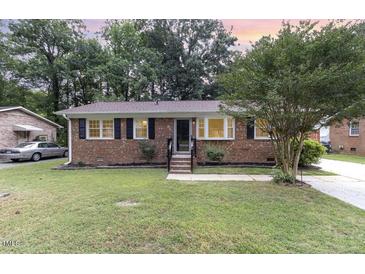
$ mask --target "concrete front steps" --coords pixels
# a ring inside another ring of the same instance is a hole
[[[170,173],[177,174],[191,174],[191,156],[188,154],[173,154],[172,157],[170,165]]]

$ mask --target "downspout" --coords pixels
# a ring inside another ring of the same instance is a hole
[[[63,116],[68,122],[68,161],[63,165],[69,165],[72,161],[72,142],[71,121],[67,116],[66,114],[63,114]]]

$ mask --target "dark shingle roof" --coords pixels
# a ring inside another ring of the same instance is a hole
[[[95,103],[73,108],[67,109],[60,111],[55,113],[59,115],[66,114],[88,114],[119,113],[123,114],[146,113],[175,113],[214,112],[218,112],[219,110],[220,101],[159,101],[158,103],[151,101],[146,102],[101,102]]]

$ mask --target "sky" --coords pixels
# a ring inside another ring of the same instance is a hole
[[[232,34],[238,38],[235,49],[244,51],[250,48],[251,42],[255,42],[261,37],[265,35],[275,35],[279,30],[281,26],[282,20],[276,19],[229,19],[225,20],[222,20],[225,27],[229,31],[232,27]],[[95,32],[99,32],[105,21],[104,19],[88,19],[84,21],[87,28],[87,36],[93,37]],[[320,25],[328,24],[328,20],[318,20]],[[300,21],[296,19],[290,19],[291,24],[295,24]],[[6,23],[7,20],[2,20]]]
[[[281,26],[282,20],[276,19],[229,19],[225,20],[222,20],[225,27],[229,31],[232,27],[232,34],[238,38],[238,40],[235,48],[243,51],[250,48],[250,42],[255,42],[261,37],[265,35],[275,35],[279,30]],[[105,20],[84,20],[90,35],[95,32],[97,32],[104,23]],[[320,25],[328,23],[328,20],[318,20]],[[294,24],[298,23],[300,20],[293,19],[289,21]]]

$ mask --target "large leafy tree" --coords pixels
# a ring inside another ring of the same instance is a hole
[[[156,80],[158,67],[160,62],[160,55],[153,49],[146,47],[141,34],[136,28],[134,23],[130,21],[117,21],[109,21],[103,31],[103,36],[107,44],[106,48],[107,52],[107,61],[104,67],[104,75],[107,85],[106,96],[112,96],[119,101],[121,99],[126,101],[133,100],[151,100],[150,94],[151,84]]]
[[[2,23],[0,20],[0,104],[3,100],[3,94],[5,90],[5,77],[6,71],[5,67],[6,51],[4,35],[2,31]]]
[[[27,88],[22,86],[17,79],[13,77],[13,73],[9,67],[12,61],[9,52],[7,45],[6,35],[2,32],[3,28],[2,22],[0,19],[0,106],[16,106],[20,105],[25,106],[30,109],[38,112],[44,114],[43,110],[42,105],[46,100],[45,96],[42,93],[34,92]]]
[[[67,57],[65,63],[67,69],[66,72],[66,80],[63,87],[64,93],[64,101],[66,106],[77,106],[93,102],[102,96],[103,71],[103,67],[107,61],[105,52],[99,42],[95,39],[79,39],[76,44],[74,50]]]
[[[209,99],[216,98],[219,93],[219,89],[216,83],[216,76],[224,71],[231,62],[235,53],[231,48],[237,39],[228,31],[224,27],[222,22],[218,20],[141,20],[136,22],[137,27],[141,30],[148,47],[152,48],[159,52],[162,57],[162,63],[158,70],[158,79],[152,83],[152,95],[167,99],[178,99],[182,100],[197,99]]]
[[[277,161],[280,165],[283,172],[294,179],[297,173],[299,159],[304,140],[313,129],[325,121],[329,122],[340,118],[347,114],[349,110],[363,102],[365,95],[365,63],[364,52],[365,44],[364,37],[361,33],[361,25],[341,22],[332,22],[321,28],[315,22],[303,21],[298,26],[294,26],[289,23],[284,23],[277,37],[265,36],[255,43],[250,51],[236,60],[230,72],[221,77],[221,83],[227,93],[224,98],[226,104],[223,110],[239,117],[255,117],[260,122],[256,125],[269,134]]]
[[[66,67],[65,66],[65,59],[67,55],[75,49],[76,42],[82,37],[84,27],[81,20],[14,20],[9,23],[9,32],[8,39],[9,53],[13,56],[14,60],[12,68],[17,77],[26,83],[30,87],[42,90],[46,90],[49,101],[45,107],[49,116],[51,116],[53,112],[58,110],[63,107],[62,102],[62,83],[64,79]]]

